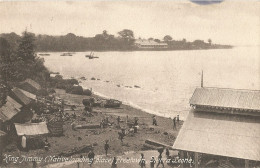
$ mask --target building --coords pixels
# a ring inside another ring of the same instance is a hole
[[[184,156],[184,152],[189,152],[194,154],[195,163],[195,167],[198,167],[198,161],[199,155],[212,155],[216,158],[220,157],[228,159],[231,159],[242,162],[246,167],[252,167],[252,164],[259,164],[260,158],[260,91],[252,90],[220,89],[222,88],[197,88],[194,93],[190,101],[191,109],[187,118],[183,125],[175,142],[172,148],[179,150],[183,159]]]
[[[26,80],[20,83],[19,88],[20,88],[24,90],[33,94],[37,94],[39,90],[40,92],[41,88],[41,87],[38,83],[31,79],[26,79]]]
[[[38,123],[25,123],[23,124],[15,123],[16,135],[17,133],[18,140],[22,140],[22,136],[25,136],[26,138],[26,148],[29,149],[38,149],[44,147],[43,139],[49,134],[49,130],[48,130],[46,122],[42,122]],[[21,144],[21,141],[20,142]]]
[[[156,42],[153,40],[147,40],[139,39],[135,41],[134,45],[139,49],[166,49],[168,48],[168,44],[166,43],[160,43]]]
[[[22,105],[17,102],[13,99],[11,97],[7,96],[6,102],[0,109],[0,130],[7,132],[11,130],[11,126],[12,122],[11,121],[17,114],[21,112]]]

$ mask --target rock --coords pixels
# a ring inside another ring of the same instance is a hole
[[[91,80],[96,80],[96,78],[92,77]]]
[[[82,95],[83,94],[83,90],[82,86],[72,86],[72,87],[69,92],[69,93],[74,94]]]
[[[140,88],[140,86],[136,85],[133,86],[136,88]]]
[[[165,135],[168,135],[168,133],[166,132],[162,133]]]
[[[117,87],[120,87],[120,85],[117,85]]]
[[[84,89],[83,91],[83,95],[91,96],[92,95],[92,91],[89,89]]]

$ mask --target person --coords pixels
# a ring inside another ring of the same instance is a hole
[[[91,167],[94,161],[94,157],[95,155],[93,151],[94,150],[91,150],[88,155],[89,162],[90,166]]]
[[[126,124],[128,124],[128,114],[126,117]]]
[[[47,152],[49,149],[49,144],[47,138],[46,138],[44,143],[44,147]]]
[[[154,157],[155,156],[152,156],[150,162],[150,168],[154,168],[156,161]]]
[[[25,133],[22,137],[21,145],[23,149],[26,149],[26,140]]]
[[[100,123],[100,126],[103,130],[104,126],[104,120],[102,119]]]
[[[141,158],[139,164],[141,168],[144,168],[145,166],[145,160],[144,155],[145,154],[141,153]]]
[[[108,140],[106,140],[104,147],[106,153],[106,157],[107,155],[108,150],[110,147],[108,143]]]
[[[122,144],[123,142],[124,136],[122,132],[118,132],[119,138],[121,141]]]
[[[117,119],[117,123],[119,126],[120,122],[120,116],[118,116]]]
[[[153,118],[152,126],[153,125],[157,126],[157,122],[155,116],[151,117]]]
[[[134,126],[137,126],[138,124],[138,118],[136,116],[134,119]]]
[[[179,126],[179,120],[180,122],[179,118],[179,115],[177,115],[177,122]]]
[[[170,156],[170,153],[168,148],[166,148],[166,152],[167,160]]]
[[[37,168],[37,163],[34,159],[32,162],[33,166],[32,165],[33,168]]]
[[[162,154],[160,153],[158,157],[158,161],[157,168],[161,163],[163,167],[164,168],[164,164],[162,158]]]
[[[117,168],[117,161],[116,157],[114,157],[112,163],[111,168]]]
[[[173,120],[173,129],[177,130],[176,129],[176,117],[174,117]]]

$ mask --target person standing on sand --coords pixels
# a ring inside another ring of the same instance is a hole
[[[141,168],[145,168],[146,167],[145,164],[145,160],[144,155],[145,154],[141,153],[141,158],[139,162],[139,164]]]
[[[106,140],[104,147],[106,155],[107,156],[108,149],[110,148],[109,143],[108,145],[108,140]]]
[[[111,167],[112,168],[117,168],[117,161],[115,156],[113,159],[113,161]]]
[[[94,157],[95,155],[93,151],[94,150],[91,150],[88,155],[90,167],[91,167],[94,161]]]
[[[156,161],[153,155],[150,161],[150,168],[154,168]]]
[[[176,117],[174,117],[173,120],[173,129],[177,130],[175,129],[177,129],[176,126]]]
[[[158,157],[158,161],[157,168],[161,163],[163,167],[164,168],[164,164],[162,158],[162,154],[160,153]]]
[[[120,122],[120,116],[118,116],[117,119],[117,123],[119,126]]]
[[[155,114],[152,118],[153,121],[152,124],[153,125],[157,126],[157,121],[155,117]]]
[[[180,122],[179,118],[179,115],[177,115],[177,122],[179,126],[179,120]]]
[[[166,153],[167,159],[170,158],[170,153],[168,148],[166,148]]]

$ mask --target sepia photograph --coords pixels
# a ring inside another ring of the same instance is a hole
[[[0,0],[0,168],[7,168],[260,168],[260,0],[68,0],[32,0]]]

